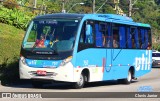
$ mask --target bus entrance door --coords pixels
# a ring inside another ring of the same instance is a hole
[[[106,54],[106,72],[109,72],[112,66],[111,57],[112,57],[111,53],[111,49],[107,49]]]
[[[111,74],[110,76],[111,72],[112,64],[111,59],[112,55],[111,54],[112,49],[107,49],[106,52],[106,56],[103,60],[103,69],[104,67],[103,72],[103,80],[107,80],[111,79]]]

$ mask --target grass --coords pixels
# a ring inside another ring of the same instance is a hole
[[[12,26],[1,23],[0,24],[0,64],[4,63],[5,62],[10,62],[14,60],[12,59],[15,59],[16,56],[18,58],[19,56],[21,44],[24,34],[24,31]]]
[[[0,78],[2,85],[10,84],[18,81],[18,82],[20,81],[19,76],[19,70],[18,65],[19,67],[18,60],[20,52],[21,44],[24,35],[24,31],[17,28],[16,27],[1,23],[0,24]]]

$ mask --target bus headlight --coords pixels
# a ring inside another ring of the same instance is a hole
[[[25,57],[21,56],[20,59],[24,65],[26,65],[26,61]]]
[[[69,62],[71,61],[72,57],[73,56],[70,56],[68,57],[61,62],[60,66],[64,66],[65,65]]]

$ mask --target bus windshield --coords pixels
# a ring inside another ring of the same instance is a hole
[[[78,24],[79,24],[79,20],[73,19],[36,19],[38,20],[33,20],[30,25],[26,33],[22,46],[25,49],[27,49],[31,51],[53,51],[51,50],[58,52],[67,51],[71,51],[73,48],[77,32]]]

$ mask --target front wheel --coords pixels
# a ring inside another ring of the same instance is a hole
[[[118,82],[122,84],[130,84],[132,80],[132,74],[130,70],[129,70],[127,78],[123,79],[119,79]]]
[[[73,86],[75,89],[79,89],[83,88],[83,87],[85,83],[85,79],[83,74],[81,74],[78,82],[74,83]]]

